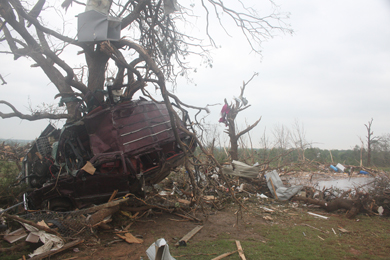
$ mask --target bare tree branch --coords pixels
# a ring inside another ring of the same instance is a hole
[[[7,83],[4,79],[0,73],[0,79],[2,82],[1,86],[2,85],[8,84]]]
[[[0,104],[3,104],[7,106],[13,110],[13,113],[6,113],[0,112],[0,117],[4,119],[8,118],[17,117],[21,119],[29,120],[30,121],[34,121],[42,119],[66,119],[71,118],[71,115],[67,114],[58,114],[42,113],[38,112],[34,114],[30,115],[27,115],[20,112],[16,109],[13,105],[6,101],[0,100]]]

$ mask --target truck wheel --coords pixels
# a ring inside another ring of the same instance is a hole
[[[68,200],[70,199],[62,198],[56,198],[51,200],[50,199],[49,206],[49,210],[63,212],[70,211],[72,208],[72,203]]]

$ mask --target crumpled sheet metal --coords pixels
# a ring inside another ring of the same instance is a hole
[[[289,199],[300,191],[303,187],[302,185],[289,187],[288,188],[283,185],[282,181],[279,176],[278,171],[274,170],[270,172],[267,172],[265,176],[267,181],[267,185],[273,196],[275,197],[275,196],[272,185],[270,180],[272,180],[272,182],[275,188],[276,194],[279,200],[284,201]]]
[[[42,241],[43,245],[35,250],[33,253],[29,254],[30,258],[52,250],[56,250],[62,248],[64,245],[64,241],[59,237],[55,235],[46,233],[45,231],[41,231],[34,227],[28,224],[24,223],[22,223],[25,228],[33,234],[39,236],[40,240]]]
[[[258,166],[251,166],[246,164],[242,162],[233,160],[232,163],[232,165],[226,166],[223,167],[223,173],[236,176],[250,178],[254,178],[258,177],[259,173],[259,170]]]
[[[177,260],[171,256],[169,251],[169,247],[168,244],[164,238],[160,238],[162,239],[159,239],[150,246],[146,251],[149,260]]]

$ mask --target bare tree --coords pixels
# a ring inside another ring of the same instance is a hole
[[[366,135],[367,141],[367,167],[370,167],[371,165],[371,159],[372,145],[380,140],[378,136],[373,136],[372,125],[373,119],[372,117],[371,122],[370,120],[367,125],[366,123],[365,125],[367,132],[367,137]]]
[[[296,149],[298,150],[299,158],[301,161],[305,161],[305,151],[309,146],[310,148],[311,143],[306,140],[306,131],[305,131],[303,123],[301,125],[298,119],[295,119],[292,130],[293,129],[290,133],[291,137],[291,139]]]
[[[29,115],[23,115],[11,104],[6,101],[0,102],[12,109],[13,113],[0,113],[1,118],[17,117],[33,121],[44,118],[63,118],[72,119],[80,116],[80,111],[85,112],[105,101],[103,91],[106,78],[110,77],[114,79],[112,89],[125,89],[124,96],[129,99],[138,91],[142,91],[144,95],[148,95],[145,85],[151,84],[160,90],[163,95],[167,95],[166,102],[172,97],[165,87],[166,81],[175,82],[178,75],[186,75],[192,69],[186,58],[191,55],[197,55],[211,63],[209,51],[215,43],[210,32],[212,14],[223,26],[221,12],[233,20],[244,35],[253,51],[260,53],[260,44],[264,38],[272,37],[275,31],[292,32],[288,29],[281,27],[283,15],[277,12],[265,17],[258,15],[255,10],[244,6],[237,11],[221,1],[208,0],[199,2],[206,15],[205,30],[210,42],[205,43],[183,30],[182,24],[195,15],[191,5],[187,6],[176,4],[173,9],[167,10],[167,2],[162,0],[110,1],[87,1],[91,2],[107,2],[109,14],[115,18],[121,18],[121,32],[132,33],[132,38],[123,37],[116,41],[83,42],[75,40],[76,30],[71,30],[70,35],[59,33],[59,28],[51,28],[49,20],[58,13],[65,17],[62,9],[48,1],[37,1],[4,0],[0,2],[0,42],[7,42],[8,48],[3,44],[0,53],[11,55],[16,59],[27,56],[35,63],[31,66],[41,68],[60,93],[55,97],[61,97],[67,108],[67,113],[52,115],[48,113],[37,113]],[[85,64],[75,69],[66,61],[70,53],[64,50],[73,45],[79,49],[77,55],[84,54]],[[83,7],[84,3],[72,0],[65,0],[61,6],[66,9]],[[181,12],[171,13],[177,7]],[[186,104],[180,103],[180,108]]]
[[[254,124],[250,125],[245,129],[237,133],[238,129],[236,125],[235,120],[239,112],[241,112],[251,106],[247,105],[247,101],[244,97],[245,88],[258,73],[254,73],[250,79],[247,82],[243,82],[243,87],[242,85],[239,98],[235,99],[234,103],[228,104],[227,99],[224,100],[225,104],[221,112],[222,116],[220,122],[225,124],[228,129],[224,131],[229,135],[230,143],[230,152],[231,160],[238,160],[238,141],[240,137],[252,130],[261,121],[261,116]]]
[[[173,131],[176,138],[183,151],[188,151],[180,140],[177,131],[179,116],[172,104],[186,116],[188,108],[206,112],[208,108],[192,106],[184,103],[176,96],[167,90],[167,83],[175,84],[178,76],[187,76],[193,69],[188,57],[196,55],[208,64],[213,62],[209,51],[216,46],[211,27],[217,24],[227,33],[232,29],[225,27],[226,19],[231,19],[247,41],[251,50],[260,55],[262,41],[280,32],[292,33],[283,20],[288,16],[278,12],[276,6],[270,15],[260,15],[251,7],[246,7],[242,1],[237,0],[230,4],[221,1],[207,0],[183,1],[167,8],[172,1],[160,0],[114,0],[98,1],[88,0],[87,4],[74,0],[65,0],[60,8],[58,1],[32,0],[0,0],[0,54],[12,55],[14,59],[28,58],[32,67],[41,69],[59,93],[54,98],[61,98],[67,109],[65,113],[55,113],[36,111],[30,114],[23,114],[13,104],[1,99],[0,103],[11,109],[11,113],[0,112],[0,117],[5,118],[17,117],[25,120],[54,119],[66,119],[70,121],[76,120],[88,113],[96,107],[113,105],[115,101],[109,94],[106,98],[105,91],[115,90],[122,91],[121,99],[131,100],[137,92],[155,101],[154,97],[149,94],[147,86],[151,86],[159,92],[168,109]],[[116,40],[82,41],[76,39],[77,32],[74,17],[67,14],[70,10],[83,9],[101,7],[114,19],[120,20],[120,30],[123,36]],[[190,20],[204,17],[204,28],[208,41],[189,34],[184,25]],[[195,132],[181,129],[196,139],[202,152],[209,155],[220,170],[220,164],[204,149]],[[75,67],[71,62],[82,54],[82,62]],[[54,26],[59,17],[65,17],[59,27]],[[185,167],[190,174],[189,160],[185,160]],[[243,109],[237,103],[235,107],[237,113]],[[246,132],[242,132],[231,136],[240,136]],[[194,188],[194,178],[190,176]]]
[[[287,126],[281,125],[275,125],[273,131],[273,135],[275,139],[274,141],[275,143],[274,147],[284,150],[289,149],[291,145],[291,135],[290,131]]]

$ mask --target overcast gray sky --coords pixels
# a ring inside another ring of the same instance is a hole
[[[296,119],[304,125],[307,140],[313,142],[313,146],[325,149],[349,149],[360,143],[359,138],[366,135],[364,124],[373,118],[373,130],[375,135],[390,133],[390,0],[302,1],[275,0],[283,12],[291,12],[288,22],[294,31],[293,35],[280,35],[263,43],[263,59],[251,53],[244,40],[235,34],[231,37],[225,35],[215,39],[221,48],[213,51],[214,64],[212,69],[201,67],[193,74],[194,84],[190,84],[183,80],[179,82],[176,94],[188,103],[200,106],[208,104],[223,103],[223,99],[232,100],[233,96],[238,96],[243,81],[247,81],[255,71],[260,74],[246,87],[245,95],[252,106],[240,114],[238,123],[241,130],[246,123],[251,124],[261,116],[262,120],[252,132],[252,144],[258,147],[260,138],[266,127],[266,135],[272,138],[272,132],[276,125],[283,125],[290,128]],[[29,67],[31,62],[21,59],[15,62],[12,57],[2,57],[0,73],[6,77],[7,85],[0,86],[0,98],[9,101],[22,111],[26,112],[29,100],[35,106],[43,102],[58,103],[52,100],[57,92],[39,69]],[[0,119],[0,138],[33,139],[39,135],[49,121],[32,122],[16,119]],[[205,120],[211,123],[218,123],[220,106],[210,107],[211,113]],[[2,112],[8,111],[4,106],[0,106]],[[224,128],[221,124],[219,128],[222,132]]]

